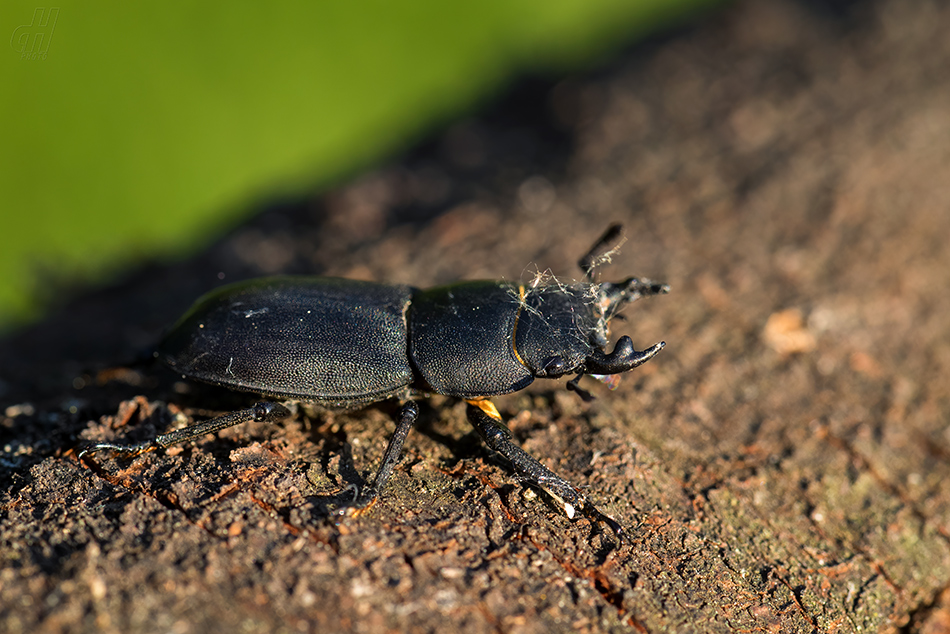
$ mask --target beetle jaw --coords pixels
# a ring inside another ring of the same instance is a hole
[[[587,392],[579,388],[578,382],[583,375],[616,375],[629,371],[650,360],[661,350],[665,347],[666,343],[662,341],[646,349],[639,351],[635,349],[629,336],[624,336],[619,339],[612,352],[608,353],[596,347],[582,365],[577,367],[569,368],[565,365],[563,358],[555,356],[548,359],[542,368],[535,371],[535,376],[539,378],[558,378],[565,375],[576,373],[576,377],[568,383],[568,389],[578,392],[585,400],[591,400],[592,396]]]
[[[607,353],[602,350],[595,350],[587,359],[584,365],[583,373],[590,374],[606,375],[623,373],[641,365],[655,356],[666,344],[662,341],[648,348],[641,351],[636,350],[629,336],[623,336],[617,342],[612,352]]]

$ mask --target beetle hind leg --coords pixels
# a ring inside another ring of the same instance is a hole
[[[485,441],[490,448],[507,458],[518,475],[523,479],[542,489],[554,498],[562,507],[569,519],[573,519],[578,510],[591,519],[602,522],[612,529],[618,537],[622,537],[623,529],[619,523],[599,510],[575,487],[567,481],[545,467],[538,461],[512,442],[510,432],[504,424],[499,413],[491,401],[485,400],[469,400],[467,411],[468,419]]]
[[[78,455],[78,459],[81,463],[87,455],[101,451],[111,451],[118,454],[133,457],[151,451],[167,448],[174,444],[197,438],[233,426],[250,421],[272,423],[292,415],[291,411],[287,406],[274,402],[262,401],[249,408],[220,416],[160,435],[150,440],[130,445],[124,445],[109,443],[98,443],[83,448]]]

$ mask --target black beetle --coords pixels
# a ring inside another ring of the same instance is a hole
[[[430,289],[321,277],[270,277],[231,284],[203,296],[168,333],[155,355],[185,377],[236,389],[348,409],[392,398],[402,403],[395,430],[372,485],[365,489],[348,509],[367,509],[376,499],[390,475],[419,410],[413,399],[433,392],[466,400],[468,419],[490,447],[507,458],[521,478],[550,493],[573,519],[576,508],[620,531],[618,524],[595,508],[581,492],[512,443],[509,432],[489,397],[521,390],[537,379],[576,374],[566,385],[587,401],[592,397],[577,384],[582,375],[613,375],[626,372],[652,358],[665,345],[664,341],[638,352],[628,336],[621,337],[608,354],[608,322],[627,304],[643,296],[667,293],[668,285],[631,277],[619,283],[596,283],[593,270],[611,257],[605,247],[620,237],[621,225],[613,225],[579,262],[587,281],[566,285],[550,277],[526,286],[502,281],[462,282]],[[80,452],[80,461],[90,452],[109,449],[133,456],[248,421],[273,422],[291,415],[284,404],[264,400],[249,408],[201,422],[136,445],[95,444]]]

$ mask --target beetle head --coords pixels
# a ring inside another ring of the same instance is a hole
[[[591,333],[598,331],[601,321],[597,306],[590,301],[587,285],[567,286],[556,284],[536,286],[528,290],[523,297],[515,334],[515,349],[521,361],[535,377],[554,378],[573,372],[582,365],[592,349]]]
[[[615,374],[627,371],[651,358],[664,344],[659,344],[643,351],[636,351],[629,337],[622,337],[611,353],[604,351],[608,343],[608,322],[628,304],[641,297],[669,292],[669,286],[643,279],[630,278],[620,283],[580,284],[567,286],[555,284],[532,288],[525,294],[516,329],[515,348],[521,360],[536,377],[555,378],[571,373],[588,374]]]

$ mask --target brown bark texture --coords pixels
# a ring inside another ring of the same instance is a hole
[[[44,321],[1,341],[0,630],[7,632],[718,632],[938,632],[950,630],[950,248],[950,8],[944,2],[796,3],[772,0],[740,3],[694,26],[627,52],[598,71],[553,83],[524,80],[504,99],[389,164],[312,199],[279,201],[189,261],[148,266],[108,289],[76,296]],[[370,479],[394,426],[390,405],[345,412],[308,409],[279,425],[248,424],[131,460],[97,454],[90,465],[78,464],[74,448],[83,442],[135,440],[248,404],[248,396],[185,382],[162,367],[128,365],[201,293],[222,283],[271,273],[312,273],[429,286],[464,279],[530,280],[540,271],[576,279],[575,261],[612,221],[622,221],[628,241],[603,271],[604,280],[640,275],[670,282],[671,294],[634,303],[612,329],[643,347],[665,339],[668,347],[611,391],[587,378],[583,385],[598,397],[588,405],[553,380],[496,400],[519,446],[582,489],[627,530],[625,542],[583,517],[569,519],[548,497],[518,482],[507,464],[485,447],[466,421],[464,404],[439,396],[422,402],[420,418],[379,504],[361,517],[327,519],[342,490]]]

